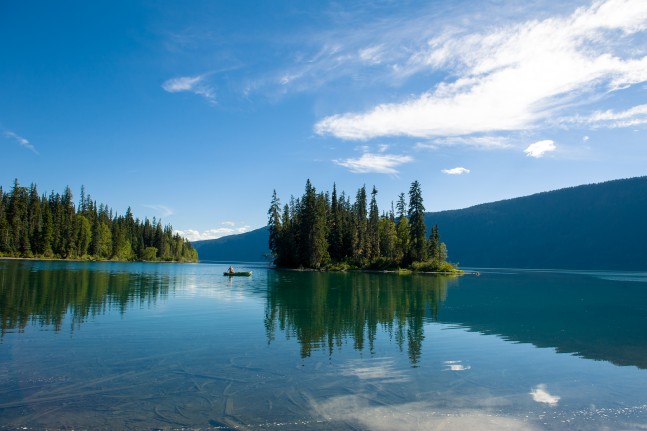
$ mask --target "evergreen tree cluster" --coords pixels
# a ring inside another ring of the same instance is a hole
[[[353,201],[343,191],[338,196],[335,184],[331,193],[318,192],[307,179],[304,195],[299,198],[291,197],[290,201],[282,207],[275,190],[268,213],[269,245],[277,266],[292,268],[342,268],[351,267],[381,269],[409,268],[424,271],[452,271],[457,269],[446,261],[447,253],[445,244],[440,241],[437,225],[432,228],[431,235],[427,239],[422,194],[419,182],[415,180],[411,185],[407,204],[404,193],[400,194],[396,208],[380,214],[376,198],[378,191],[373,187],[369,198],[365,185],[358,190]]]
[[[114,260],[125,261],[180,261],[197,262],[197,253],[190,242],[173,233],[171,225],[162,226],[161,221],[135,218],[129,207],[125,215],[118,215],[106,205],[95,203],[82,186],[79,204],[75,206],[70,188],[66,187],[62,195],[52,191],[49,196],[39,195],[35,183],[28,187],[21,187],[16,179],[11,191],[7,193],[0,188],[0,256],[19,257],[36,257],[70,259]]]

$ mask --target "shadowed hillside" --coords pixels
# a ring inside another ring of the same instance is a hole
[[[442,241],[448,245],[449,261],[458,262],[461,266],[489,267],[647,270],[647,176],[569,188],[475,206],[465,209],[427,213],[425,221],[428,228],[438,224]],[[268,228],[262,228],[248,233],[193,243],[201,260],[234,261],[263,261],[268,252]]]
[[[268,259],[269,252],[268,241],[269,236],[268,229],[265,227],[241,234],[227,236],[216,239],[192,242],[193,247],[197,250],[200,261],[246,261],[253,262],[264,261]]]
[[[427,226],[438,224],[442,240],[447,244],[450,261],[458,262],[463,266],[537,268],[608,269],[647,269],[647,176],[556,190],[514,199],[479,205],[465,209],[426,214]]]

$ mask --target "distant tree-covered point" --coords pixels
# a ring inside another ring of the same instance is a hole
[[[162,226],[161,221],[135,218],[129,207],[125,215],[118,215],[105,204],[96,204],[82,186],[79,204],[75,206],[70,188],[66,187],[62,195],[52,191],[49,196],[39,195],[36,184],[22,188],[16,178],[11,192],[5,193],[0,185],[0,256],[9,257],[133,261],[163,261],[196,262],[199,256],[191,243],[173,232],[170,225]]]
[[[365,185],[358,190],[353,203],[343,190],[338,196],[335,184],[331,193],[318,192],[307,179],[304,195],[299,198],[291,197],[290,201],[282,207],[275,190],[268,213],[269,247],[278,267],[339,270],[356,268],[386,270],[407,268],[418,271],[441,272],[457,272],[456,266],[447,262],[447,248],[440,240],[438,226],[432,226],[430,237],[426,237],[423,199],[419,181],[411,183],[407,204],[404,193],[400,194],[395,210],[392,202],[390,211],[379,213],[376,197],[378,190],[373,186],[369,201]]]

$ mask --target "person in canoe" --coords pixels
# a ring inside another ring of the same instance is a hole
[[[234,274],[235,272],[234,268],[232,267],[234,266],[230,266],[228,269],[228,274]]]

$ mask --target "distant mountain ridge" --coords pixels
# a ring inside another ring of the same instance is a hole
[[[217,239],[197,241],[192,242],[193,248],[197,250],[200,261],[238,261],[257,262],[269,260],[269,248],[268,244],[269,236],[269,232],[267,227],[263,227],[246,233],[226,236]]]
[[[442,240],[447,244],[450,260],[459,262],[462,266],[530,268],[647,270],[647,176],[568,188],[512,199],[474,206],[466,209],[428,213],[426,220],[427,225],[438,224]]]
[[[528,268],[647,270],[647,176],[573,187],[479,205],[463,209],[427,213],[425,219],[428,229],[434,224],[438,224],[442,242],[447,244],[450,261],[457,262],[463,267],[505,267]],[[268,228],[261,228],[248,233],[192,243],[202,261],[262,261],[268,259]]]

